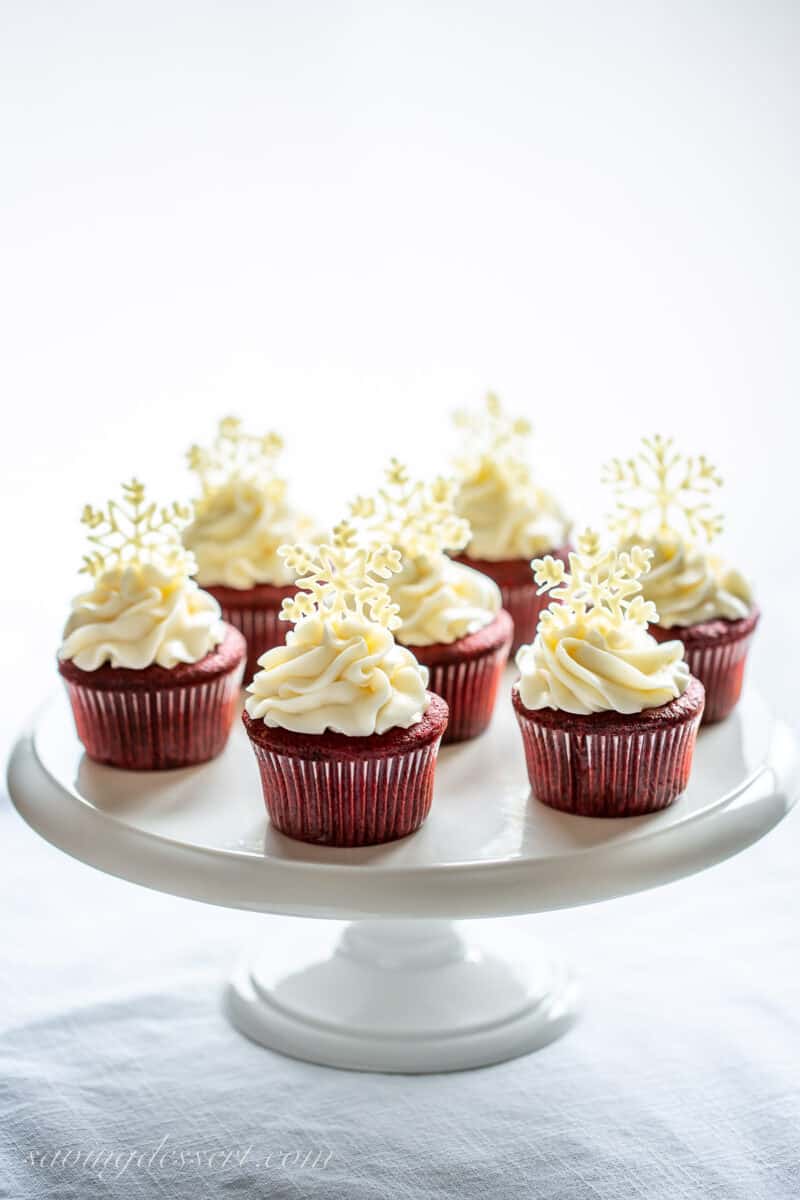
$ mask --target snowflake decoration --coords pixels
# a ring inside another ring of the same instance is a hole
[[[283,440],[277,433],[271,432],[261,436],[245,433],[240,419],[230,416],[219,421],[217,432],[210,446],[204,448],[193,444],[187,456],[189,466],[198,476],[205,496],[231,482],[240,482],[276,492],[276,499],[284,492],[285,482],[275,477],[275,463],[284,446]]]
[[[121,485],[122,501],[110,500],[104,509],[96,509],[89,505],[85,506],[80,521],[89,528],[88,540],[94,549],[84,557],[82,571],[95,578],[110,570],[156,562],[167,567],[178,575],[190,575],[194,568],[194,558],[181,546],[180,531],[190,515],[189,507],[176,502],[169,506],[160,507],[153,501],[147,501],[145,485],[135,478]]]
[[[454,508],[457,486],[454,480],[438,477],[429,483],[411,480],[406,467],[393,457],[385,473],[385,482],[374,497],[359,497],[350,505],[351,517],[363,523],[364,529],[374,543],[388,544],[398,550],[404,559],[435,558],[444,552],[461,550],[470,539],[470,523],[457,515]]]
[[[598,534],[588,528],[577,540],[577,550],[569,553],[569,573],[562,562],[548,555],[531,563],[539,594],[549,593],[554,601],[542,615],[540,621],[545,631],[549,629],[562,630],[568,626],[602,626],[604,630],[615,629],[620,630],[631,624],[644,627],[658,619],[654,603],[643,600],[640,578],[650,570],[652,551],[635,545],[630,551],[602,550]]]
[[[299,576],[295,584],[299,590],[296,596],[284,600],[280,614],[281,619],[294,623],[316,614],[324,619],[349,617],[377,624],[391,630],[399,627],[398,608],[391,600],[385,581],[402,568],[400,552],[388,545],[370,549],[358,544],[356,530],[349,522],[343,521],[333,529],[332,541],[313,546],[287,545],[279,547],[278,552],[288,565]]]
[[[504,411],[500,400],[495,393],[489,392],[486,397],[482,411],[476,412],[458,410],[454,415],[454,421],[457,427],[464,431],[467,439],[480,446],[484,453],[497,457],[509,452],[519,452],[523,440],[532,433],[531,423],[525,418],[513,418]]]
[[[490,391],[487,396],[482,410],[475,412],[460,410],[454,414],[454,422],[463,434],[463,448],[454,465],[460,479],[472,479],[484,476],[493,476],[502,480],[510,491],[518,490],[520,495],[532,487],[531,474],[527,461],[526,440],[532,432],[531,423],[524,417],[514,418],[505,412],[498,397]]]
[[[703,456],[683,457],[674,447],[674,439],[655,436],[642,438],[642,449],[634,456],[626,460],[615,458],[604,468],[603,481],[611,486],[616,496],[617,512],[608,520],[613,532],[622,539],[639,537],[649,541],[652,535],[687,535],[693,539],[703,535],[709,542],[722,531],[722,515],[715,511],[710,496],[723,482],[715,467]]]

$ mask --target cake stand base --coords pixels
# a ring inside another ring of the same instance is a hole
[[[289,1056],[337,1068],[398,1073],[429,1073],[473,1068],[500,1062],[538,1049],[564,1033],[576,1016],[576,984],[567,967],[518,930],[505,928],[492,921],[455,924],[444,920],[358,920],[340,930],[320,921],[302,935],[279,939],[280,955],[267,945],[239,966],[226,992],[225,1008],[234,1025],[252,1040]]]

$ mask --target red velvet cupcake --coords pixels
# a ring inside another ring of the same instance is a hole
[[[299,840],[333,846],[359,846],[391,841],[414,832],[425,819],[431,804],[436,756],[447,722],[447,703],[425,689],[427,674],[408,649],[397,644],[390,630],[399,623],[384,580],[400,568],[400,555],[387,545],[371,550],[358,546],[354,529],[344,522],[334,530],[333,541],[310,549],[299,546],[281,548],[287,564],[301,576],[302,591],[284,607],[284,618],[296,624],[284,643],[265,654],[250,686],[243,719],[257,759],[266,807],[276,829]]]
[[[722,720],[729,715],[738,702],[742,691],[747,654],[761,612],[754,607],[747,616],[737,619],[716,618],[686,627],[675,626],[667,629],[655,624],[649,629],[659,643],[674,638],[683,642],[685,656],[692,674],[703,683],[706,694],[706,704],[702,724],[711,724]]]
[[[130,770],[155,770],[190,766],[213,759],[224,749],[238,708],[245,654],[245,641],[237,630],[226,625],[223,641],[196,663],[178,663],[170,668],[152,665],[138,670],[107,665],[86,672],[69,660],[59,660],[58,669],[66,684],[77,731],[88,756],[97,762]]]
[[[532,793],[537,800],[559,810],[585,816],[612,817],[639,815],[666,807],[686,789],[704,703],[704,686],[690,675],[679,640],[660,644],[647,631],[647,623],[658,617],[653,605],[642,600],[640,578],[649,568],[651,551],[602,552],[596,535],[587,530],[570,556],[570,573],[553,557],[533,562],[537,585],[556,600],[542,615],[534,643],[521,649],[516,659],[522,675],[511,693],[523,742]]]
[[[454,512],[456,482],[440,476],[431,481],[412,481],[404,465],[392,458],[383,485],[372,498],[358,498],[350,508],[366,544],[387,544],[400,554],[402,569],[386,585],[397,612],[396,640],[413,651],[417,661],[429,669],[429,688],[445,699],[450,709],[444,743],[461,742],[481,734],[490,722],[511,642],[513,629],[510,615],[501,609],[501,594],[490,578],[450,559],[446,552],[459,550],[470,538],[469,523]]]
[[[209,447],[192,446],[188,462],[199,478],[201,493],[194,504],[193,519],[183,533],[184,545],[196,556],[198,583],[218,600],[225,620],[239,629],[247,641],[246,681],[253,677],[262,654],[283,642],[284,632],[279,619],[283,601],[295,595],[294,576],[277,553],[279,546],[312,536],[312,522],[289,507],[287,482],[276,474],[276,461],[284,442],[274,432],[261,437],[245,433],[239,420],[229,417],[221,421],[215,438]]]
[[[320,735],[306,735],[271,727],[243,712],[243,720],[258,762],[265,803],[272,823],[283,834],[304,842],[341,847],[363,846],[391,842],[415,832],[427,817],[431,806],[437,750],[448,720],[448,707],[440,697],[428,693],[426,710],[420,721],[408,728],[393,728],[384,733],[357,738],[328,731]]]
[[[644,598],[654,604],[660,616],[650,631],[659,642],[677,638],[683,643],[690,670],[704,684],[707,699],[703,721],[706,725],[726,718],[740,698],[747,652],[759,617],[748,582],[740,572],[728,566],[710,550],[711,544],[722,528],[722,516],[714,510],[710,496],[723,483],[717,471],[704,456],[683,457],[675,448],[673,440],[656,435],[642,439],[642,446],[635,458],[625,460],[615,459],[605,468],[605,480],[616,492],[618,511],[611,524],[626,547],[635,543],[652,551],[652,566],[642,585]]]
[[[144,487],[135,480],[123,486],[123,502],[112,501],[105,510],[84,509],[83,517],[93,549],[83,568],[93,579],[92,588],[75,599],[59,653],[58,670],[65,681],[79,737],[91,759],[135,771],[189,766],[212,758],[224,748],[235,715],[245,658],[245,641],[238,631],[222,622],[218,603],[191,579],[196,563],[181,545],[179,527],[186,514],[177,504],[165,510],[146,500]]]
[[[632,714],[601,712],[583,716],[546,708],[529,711],[521,700],[518,685],[513,688],[512,699],[522,735],[528,773],[534,798],[550,807],[582,816],[617,817],[641,815],[667,807],[685,791],[689,780],[695,743],[704,703],[704,688],[697,679],[691,678],[685,691],[669,703]]]

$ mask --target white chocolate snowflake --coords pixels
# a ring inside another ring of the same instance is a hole
[[[702,536],[709,542],[722,531],[722,516],[714,508],[710,496],[723,482],[714,466],[703,456],[683,457],[674,447],[673,439],[655,435],[642,438],[642,449],[634,456],[625,460],[615,458],[604,468],[603,481],[611,486],[616,496],[616,512],[609,520],[609,526],[620,539],[640,538],[646,542],[655,536],[687,536],[692,539]]]
[[[312,546],[296,545],[281,545],[278,552],[290,568],[297,573],[298,595],[284,600],[280,614],[281,619],[295,623],[306,617],[318,615],[324,619],[335,617],[351,617],[378,624],[391,630],[399,627],[398,608],[391,600],[385,580],[402,569],[400,552],[387,544],[371,549],[358,544],[356,530],[349,522],[343,521],[334,528],[331,541]]]
[[[486,398],[483,408],[476,412],[459,409],[454,415],[454,423],[462,432],[462,446],[454,461],[456,475],[461,481],[493,480],[521,503],[535,491],[528,459],[527,441],[532,431],[531,423],[525,417],[513,417],[506,413],[498,397],[490,391]]]
[[[96,578],[109,570],[155,562],[166,566],[177,575],[190,575],[194,567],[194,557],[183,548],[180,539],[181,528],[190,516],[190,508],[177,502],[160,508],[154,501],[147,501],[145,485],[135,478],[121,485],[123,501],[110,500],[104,509],[96,509],[87,503],[80,519],[89,529],[88,541],[95,549],[84,557],[82,571]]]
[[[530,436],[532,429],[531,423],[524,417],[512,417],[504,411],[500,400],[495,393],[489,392],[486,397],[483,409],[477,412],[461,409],[454,414],[454,424],[464,432],[466,439],[481,451],[494,457],[502,457],[511,451],[520,453],[524,439]]]
[[[425,557],[435,558],[446,551],[458,551],[466,545],[470,537],[470,524],[456,514],[454,505],[457,488],[455,481],[441,476],[428,483],[411,480],[407,468],[393,457],[386,471],[384,484],[373,497],[358,497],[350,506],[351,516],[362,524],[363,530],[374,544],[387,544],[398,550],[404,559]]]
[[[603,550],[597,533],[588,528],[577,540],[577,550],[569,553],[569,573],[561,561],[549,556],[533,560],[532,565],[539,594],[549,593],[554,601],[542,615],[540,621],[546,633],[549,625],[562,629],[570,625],[586,628],[597,626],[607,632],[614,629],[622,631],[626,625],[646,626],[657,619],[657,611],[652,603],[643,600],[640,578],[650,570],[652,551],[635,546],[629,551],[618,552],[612,548]]]
[[[283,440],[275,431],[260,435],[245,433],[240,419],[230,416],[221,420],[212,443],[207,447],[192,445],[187,455],[189,466],[198,475],[204,495],[233,482],[252,484],[263,490],[276,492],[275,499],[279,499],[285,491],[285,481],[275,476],[276,462],[284,446]]]

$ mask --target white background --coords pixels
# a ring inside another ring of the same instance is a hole
[[[790,3],[347,4],[341,3],[26,3],[4,4],[0,51],[0,116],[3,126],[0,322],[4,435],[0,440],[4,559],[2,670],[13,675],[13,720],[51,685],[53,657],[82,551],[79,511],[135,471],[168,498],[192,490],[182,459],[187,443],[208,437],[218,416],[229,411],[287,435],[294,490],[328,520],[394,451],[424,469],[447,466],[450,411],[493,388],[536,423],[538,459],[579,520],[597,520],[604,510],[597,469],[609,453],[626,453],[644,431],[661,430],[717,460],[727,480],[728,552],[755,580],[767,613],[754,657],[756,673],[779,657],[784,668],[771,685],[789,712],[788,664],[800,664],[788,642],[799,559],[791,519],[796,512],[799,355],[798,12]]]

